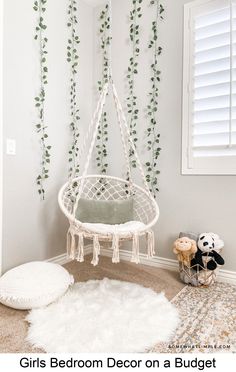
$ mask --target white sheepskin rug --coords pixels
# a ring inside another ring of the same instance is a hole
[[[163,293],[158,294],[152,290],[135,284],[114,280],[105,279],[101,280],[94,280],[83,283],[77,283],[61,298],[56,302],[46,307],[33,310],[27,315],[27,320],[30,324],[27,340],[36,347],[42,348],[49,353],[66,353],[127,352],[143,352],[158,342],[166,342],[170,339],[179,323],[179,318],[176,308],[168,301]]]

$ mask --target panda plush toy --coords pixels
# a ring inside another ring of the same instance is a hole
[[[217,267],[217,265],[224,265],[224,260],[218,252],[224,247],[224,243],[219,237],[219,236],[213,233],[203,233],[199,235],[197,243],[198,250],[197,251],[194,258],[191,261],[191,266],[194,266],[194,269],[197,270],[197,267],[202,271],[202,268],[206,268],[211,271],[215,270]],[[196,266],[195,265],[200,265]]]

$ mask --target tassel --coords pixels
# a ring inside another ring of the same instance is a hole
[[[147,243],[148,259],[153,258],[155,254],[155,245],[154,234],[152,230],[148,230],[150,231],[147,231],[146,235]]]
[[[113,233],[112,246],[113,254],[112,263],[118,263],[120,262],[119,251],[119,235],[115,233],[114,235]]]
[[[98,235],[94,235],[93,240],[93,258],[91,262],[94,266],[97,266],[99,261],[100,247],[99,241],[98,239]]]
[[[77,261],[80,262],[84,262],[84,238],[83,233],[79,233],[78,238],[78,250]]]
[[[101,251],[99,240],[97,235],[96,243],[97,247],[97,251],[98,257],[100,255]]]
[[[134,233],[133,236],[133,240],[132,255],[131,262],[136,263],[136,264],[140,263],[139,254],[139,235],[136,233]]]
[[[71,241],[71,237],[70,228],[67,233],[67,243],[66,245],[67,255],[68,260],[70,257]]]
[[[75,245],[75,234],[73,233],[71,233],[71,241],[70,250],[70,254],[69,258],[73,260],[75,259],[76,250]]]

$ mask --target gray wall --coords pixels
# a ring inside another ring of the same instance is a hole
[[[189,1],[179,0],[164,0],[165,14],[165,20],[161,24],[159,38],[160,44],[163,48],[163,54],[160,59],[160,68],[162,72],[162,81],[160,85],[159,112],[159,125],[161,136],[161,143],[162,151],[159,166],[161,173],[159,179],[160,192],[157,200],[160,207],[160,218],[155,228],[158,255],[167,258],[175,258],[172,252],[172,245],[180,231],[190,231],[201,232],[212,231],[219,234],[225,242],[224,254],[226,261],[225,269],[236,271],[235,225],[236,195],[236,176],[181,176],[181,148],[182,92],[182,64],[183,42],[183,5]],[[128,39],[128,28],[127,17],[131,3],[125,0],[113,0],[113,56],[114,78],[124,104],[127,91],[124,81],[125,72],[127,68],[130,51]],[[140,130],[140,143],[139,150],[144,160],[141,134],[146,123],[144,108],[147,103],[147,99],[150,57],[147,47],[150,23],[153,14],[148,6],[149,1],[144,1],[142,6],[145,10],[141,22],[141,41],[142,54],[140,58],[140,70],[136,84],[139,102],[140,112],[139,126]],[[113,151],[111,172],[116,172],[119,167],[120,158]],[[113,112],[111,118],[113,137],[110,144],[110,149],[114,148],[114,144],[117,144],[117,136],[114,127]],[[95,76],[99,75],[99,69],[95,67]],[[96,13],[96,19],[101,8],[97,8]],[[95,53],[97,53],[97,45],[95,45]],[[139,176],[135,177],[139,182]]]
[[[52,161],[50,178],[46,185],[47,191],[45,202],[40,202],[35,183],[39,165],[40,155],[38,140],[34,125],[36,118],[34,106],[34,98],[38,91],[39,83],[37,45],[33,39],[36,13],[32,9],[33,4],[31,0],[20,1],[16,0],[4,0],[4,59],[3,73],[4,77],[3,96],[4,116],[3,139],[12,138],[16,139],[17,152],[15,156],[6,155],[4,147],[3,170],[3,271],[21,263],[32,260],[42,260],[53,257],[65,252],[65,239],[67,222],[58,207],[57,196],[59,189],[66,180],[67,172],[67,155],[69,139],[69,92],[68,88],[69,80],[69,67],[66,61],[66,47],[68,35],[66,31],[67,13],[66,8],[68,1],[48,0],[48,9],[46,17],[48,26],[47,32],[49,41],[48,48],[50,52],[48,56],[49,81],[46,104],[46,122],[48,126],[52,148]],[[85,127],[90,120],[92,105],[92,36],[92,8],[80,1],[81,20],[79,25],[81,38],[80,53],[81,74],[80,79],[80,93],[81,121]]]

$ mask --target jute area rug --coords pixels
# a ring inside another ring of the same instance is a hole
[[[198,288],[187,286],[182,289],[172,301],[178,310],[179,314],[181,318],[181,322],[171,342],[165,343],[158,343],[155,347],[150,350],[151,352],[168,353],[194,353],[199,352],[203,353],[224,352],[236,352],[236,286],[224,283],[216,283],[212,286],[207,288],[203,287]]]

